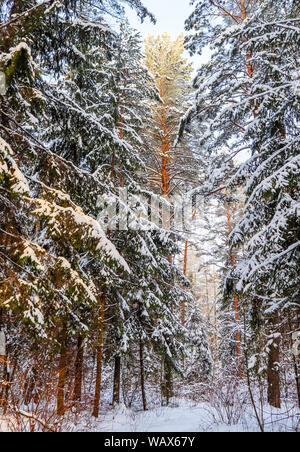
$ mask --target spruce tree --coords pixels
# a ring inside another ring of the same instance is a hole
[[[262,349],[256,334],[258,353],[264,360],[268,382],[268,397],[270,404],[276,407],[280,406],[279,346],[287,312],[298,309],[298,277],[294,271],[299,263],[299,253],[297,199],[299,140],[297,103],[299,95],[295,67],[297,67],[299,32],[298,7],[295,1],[278,2],[262,1],[257,8],[257,3],[240,0],[234,3],[229,1],[220,3],[200,1],[196,3],[194,12],[187,22],[187,28],[195,31],[186,43],[191,52],[200,52],[209,43],[213,51],[211,61],[200,69],[195,84],[198,89],[195,105],[184,118],[183,127],[193,116],[197,117],[203,133],[201,145],[218,157],[223,147],[227,148],[232,157],[246,151],[252,155],[236,172],[229,183],[231,187],[246,185],[246,203],[244,215],[229,238],[233,245],[244,244],[247,255],[236,264],[229,279],[237,282],[237,287],[253,317],[252,325],[268,336]],[[225,164],[218,172],[226,180],[229,171]],[[223,18],[215,21],[215,14]]]

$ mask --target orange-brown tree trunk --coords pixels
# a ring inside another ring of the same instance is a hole
[[[63,416],[65,412],[65,383],[66,377],[67,355],[67,333],[65,325],[62,331],[60,342],[60,350],[59,369],[59,373],[57,393],[57,416]]]
[[[184,264],[183,271],[185,278],[187,275],[188,255],[188,249],[189,243],[188,245],[188,240],[185,241],[184,260]],[[185,303],[183,300],[182,304],[181,308],[182,308],[181,316],[181,320],[182,326],[185,326]],[[193,213],[192,220],[194,220],[197,212],[197,209],[195,209]]]
[[[241,332],[239,328],[237,328],[236,333],[236,351],[238,370],[238,376],[242,378],[242,370],[241,347]],[[239,301],[238,296],[235,291],[234,298],[234,304],[235,318],[236,324],[238,327],[240,319],[239,312]],[[227,213],[228,233],[228,237],[229,237],[232,231],[231,218],[231,213],[229,204],[227,204]],[[229,257],[230,263],[232,267],[234,266],[235,262],[234,256],[231,249],[230,249],[229,253]]]
[[[188,242],[186,239],[185,243],[184,260],[184,266],[183,271],[185,278],[187,275],[187,270],[188,252]],[[185,303],[186,302],[182,301],[181,308],[181,322],[182,326],[185,326]]]
[[[83,344],[84,340],[82,336],[78,336],[77,345],[77,351],[75,365],[75,378],[74,385],[73,400],[76,401],[80,401],[82,397],[82,392],[83,370],[84,349]]]
[[[96,380],[94,402],[93,412],[92,415],[97,418],[99,415],[100,400],[101,394],[102,370],[103,347],[104,325],[105,312],[106,298],[106,289],[104,289],[101,299],[99,322],[98,344],[97,351],[97,357]]]

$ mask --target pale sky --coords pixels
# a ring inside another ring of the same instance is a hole
[[[190,0],[143,0],[144,6],[155,15],[157,21],[156,26],[152,24],[149,19],[146,19],[142,25],[136,14],[129,8],[127,9],[127,16],[131,25],[140,32],[143,38],[147,37],[150,34],[157,35],[167,31],[174,40],[180,33],[184,32],[184,21],[188,18],[194,7],[190,5]],[[205,51],[202,57],[196,56],[191,59],[195,69],[200,66],[202,62],[205,62],[209,59],[210,51]],[[189,57],[188,52],[185,57]]]
[[[171,36],[173,38],[177,37],[180,33],[184,31],[184,23],[185,21],[193,10],[189,3],[189,0],[144,0],[143,3],[148,10],[154,14],[157,20],[157,24],[155,25],[151,24],[150,20],[146,19],[142,25],[133,10],[128,11],[129,20],[133,27],[137,29],[143,36],[147,36],[149,34],[159,34],[167,31]]]

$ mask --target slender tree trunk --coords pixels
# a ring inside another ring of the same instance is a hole
[[[0,308],[0,359],[4,360],[2,361],[4,362],[6,358],[6,337],[4,329],[3,308]]]
[[[184,266],[183,271],[185,278],[187,275],[188,257],[188,249],[189,245],[188,240],[185,241],[184,260]],[[183,300],[181,308],[181,322],[182,326],[185,326],[185,303]],[[192,217],[192,221],[194,220],[197,212],[197,208],[196,210],[195,208]]]
[[[97,418],[99,415],[100,399],[101,393],[102,371],[103,346],[104,321],[105,310],[106,298],[106,289],[104,289],[101,300],[101,304],[99,320],[99,334],[98,339],[97,360],[96,379],[95,394],[94,401],[93,416]]]
[[[295,378],[296,387],[297,391],[298,402],[298,406],[300,409],[300,379],[299,368],[298,364],[299,358],[293,353],[292,352],[293,359],[293,363]],[[293,327],[291,319],[290,314],[288,315],[288,319],[290,338],[290,342],[291,350],[293,347],[293,341],[292,337]],[[298,323],[297,321],[299,329],[299,320]]]
[[[280,352],[280,338],[274,337],[272,343],[269,347],[268,360],[268,369],[267,373],[268,387],[268,403],[272,406],[276,408],[280,408],[281,406],[280,376],[279,372]],[[270,322],[272,327],[272,332],[276,331],[279,323],[279,317],[278,313],[275,313],[272,318]]]
[[[172,396],[173,398],[173,386],[172,373],[171,366],[164,360],[162,363],[162,395],[166,402],[166,406],[168,406],[170,400]]]
[[[172,373],[171,368],[169,364],[167,364],[166,369],[165,383],[166,385],[166,402],[168,407],[169,403],[170,400],[173,396],[173,388]]]
[[[63,416],[65,412],[65,382],[66,376],[67,354],[67,349],[66,345],[67,335],[66,329],[67,328],[63,327],[60,344],[61,344],[60,350],[59,369],[59,373],[57,393],[57,416]]]
[[[73,400],[76,401],[80,401],[82,396],[82,391],[83,369],[84,349],[83,344],[84,340],[82,336],[78,336],[77,347],[77,352],[75,364],[75,380],[74,385]]]
[[[8,399],[9,395],[9,391],[11,388],[11,383],[14,375],[10,375],[8,370],[8,366],[7,357],[4,357],[3,378],[4,382],[6,383],[2,390],[2,392],[0,400],[0,407],[2,404],[3,410],[3,414],[5,415],[7,411],[9,404]]]
[[[161,115],[161,134],[162,132],[161,141],[162,168],[161,174],[162,178],[161,183],[162,190],[162,194],[166,199],[169,195],[170,189],[170,173],[169,169],[170,155],[170,142],[169,133],[167,129],[166,121],[166,117],[169,110],[168,106],[162,110]],[[160,95],[163,100],[164,94],[164,90],[163,83],[161,80],[160,89]]]
[[[237,371],[240,378],[242,377],[242,369],[241,346],[241,332],[239,328],[237,328],[236,333],[236,349],[237,363],[238,369]],[[234,297],[234,305],[235,317],[236,325],[238,326],[240,321],[239,310],[239,301],[238,296],[235,292]],[[231,216],[230,206],[228,202],[227,207],[227,213],[228,233],[228,237],[229,237],[232,231]],[[229,254],[229,258],[231,266],[233,267],[235,263],[235,261],[234,256],[230,248]]]
[[[293,355],[294,357],[294,363],[295,375],[297,391],[298,399],[298,405],[300,409],[300,357],[298,353],[298,356]],[[300,317],[298,313],[297,314],[297,331],[299,331],[300,327]]]
[[[184,266],[183,271],[185,278],[187,275],[187,270],[188,252],[188,242],[186,239],[185,243],[184,260]],[[181,322],[182,326],[185,326],[185,301],[182,301],[181,308]]]
[[[242,370],[242,366],[241,349],[241,333],[240,329],[237,329],[236,334],[236,348],[238,363],[238,375],[241,379],[243,374]],[[239,311],[239,300],[237,295],[236,293],[234,298],[235,312],[235,320],[237,325],[239,325],[240,320]]]
[[[298,400],[298,406],[300,409],[300,378],[299,371],[297,363],[297,359],[294,355],[293,358],[293,360],[295,376],[295,380],[297,392]]]
[[[33,365],[32,372],[31,376],[27,379],[26,380],[24,385],[25,393],[25,397],[24,404],[28,406],[33,398],[35,402],[37,402],[39,398],[37,388],[38,377],[37,362],[35,361]]]
[[[124,122],[123,117],[124,107],[125,106],[121,105],[120,118],[120,124],[119,135],[121,140],[123,140],[124,134]],[[119,167],[119,181],[120,187],[124,187],[124,181],[123,170],[121,161],[120,160],[118,165]],[[124,96],[124,93],[123,94]]]
[[[0,309],[0,377],[2,380],[2,371],[3,373],[3,378],[5,374],[6,358],[6,337],[4,331],[3,313],[3,309],[1,307]],[[2,401],[2,395],[4,391],[2,387],[0,394],[0,406],[4,405],[4,401]]]
[[[141,387],[143,406],[143,410],[146,411],[147,409],[146,395],[145,388],[145,378],[144,359],[144,345],[142,339],[140,339],[139,349],[140,359],[140,371]]]
[[[160,382],[161,392],[161,405],[164,406],[165,388],[165,363],[164,359],[162,359],[161,364]]]
[[[118,405],[120,402],[120,389],[121,369],[121,358],[120,356],[116,356],[115,359],[114,377],[113,384],[113,406]]]
[[[166,123],[166,119],[169,111],[169,105],[161,111],[161,160],[162,167],[161,176],[161,184],[162,196],[166,199],[168,199],[170,192],[171,185],[170,184],[170,154],[171,150],[169,133],[168,128]],[[163,360],[162,365],[162,391],[168,405],[170,396],[169,392],[172,381],[171,375],[169,371],[169,367]],[[163,218],[163,223],[164,227],[170,229],[171,225],[169,217],[167,220]],[[160,86],[160,95],[163,100],[164,97],[164,88],[162,80]],[[169,255],[168,260],[172,267],[173,261],[171,254]],[[184,317],[184,313],[182,313],[182,320]],[[184,309],[184,303],[181,308]]]
[[[7,383],[9,377],[8,372],[7,359],[6,340],[6,336],[4,330],[4,315],[3,308],[0,308],[0,378]],[[3,413],[5,414],[7,409],[8,403],[7,396],[8,398],[8,384],[5,385],[0,390],[0,405],[3,409]]]
[[[112,154],[111,167],[111,180],[114,181],[115,175],[115,153],[113,150]]]
[[[2,381],[8,383],[8,378],[7,365],[6,356],[2,355],[0,357],[0,377]],[[0,387],[0,407],[3,408],[3,411],[5,415],[7,403],[6,393],[6,389],[8,386],[7,384]]]

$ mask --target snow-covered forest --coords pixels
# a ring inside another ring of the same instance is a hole
[[[144,0],[0,0],[0,431],[100,431],[107,432],[300,431],[300,0],[181,0],[192,5],[193,13],[185,18],[185,29],[173,40],[167,32],[143,39],[125,16],[131,8],[142,23],[157,20]],[[193,67],[194,55],[210,55],[197,67]]]

